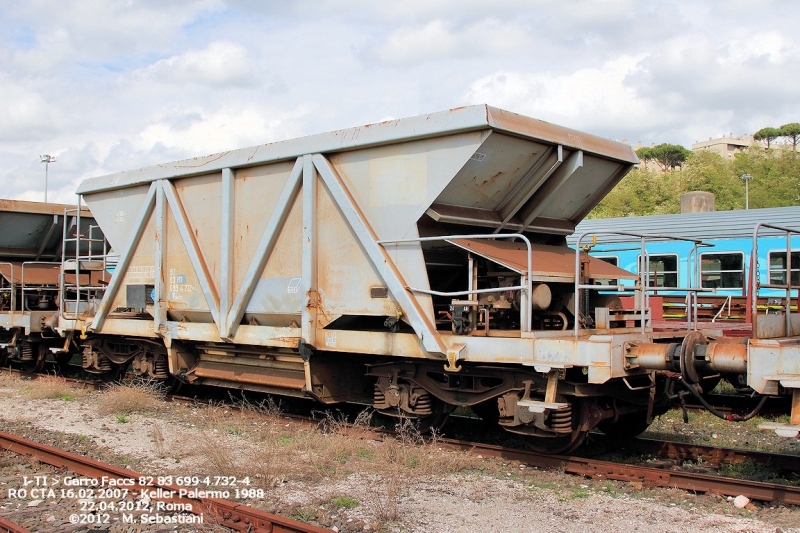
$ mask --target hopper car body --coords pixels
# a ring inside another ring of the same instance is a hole
[[[379,412],[416,419],[425,426],[438,426],[455,406],[467,406],[511,432],[527,435],[533,446],[548,452],[575,448],[593,427],[624,435],[641,431],[668,403],[676,382],[667,371],[682,371],[684,386],[696,388],[721,369],[753,373],[755,390],[771,394],[791,390],[797,363],[795,317],[773,314],[759,331],[771,359],[777,351],[785,366],[759,366],[758,346],[717,342],[692,329],[654,332],[646,302],[650,290],[643,278],[565,245],[578,223],[638,161],[629,146],[486,106],[469,107],[248,148],[85,180],[78,190],[118,256],[113,275],[102,293],[83,293],[74,313],[61,313],[53,329],[62,336],[77,331],[85,369],[99,373],[131,363],[136,371],[157,378],[170,376],[183,382],[306,397],[328,404],[347,401],[368,402]],[[606,279],[632,279],[638,305],[627,307],[600,282]],[[108,268],[79,253],[70,264],[79,274]]]

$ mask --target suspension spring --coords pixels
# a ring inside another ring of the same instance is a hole
[[[563,410],[551,411],[550,420],[550,425],[556,433],[570,433],[572,430],[572,409],[570,408]]]

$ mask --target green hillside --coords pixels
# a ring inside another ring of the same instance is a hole
[[[745,185],[740,176],[749,173],[752,177],[749,183],[749,205],[750,209],[800,205],[800,157],[795,151],[779,149],[752,149],[738,154],[730,161],[713,152],[690,153],[682,167],[676,167],[663,172],[652,162],[648,164],[648,169],[633,169],[586,218],[601,218],[680,213],[680,194],[697,190],[712,192],[716,195],[716,210],[745,209]]]

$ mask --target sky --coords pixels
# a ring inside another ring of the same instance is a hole
[[[800,3],[795,0],[649,0],[493,0],[296,0],[5,0],[0,7],[0,198],[44,200],[45,170],[40,154],[57,157],[49,166],[48,200],[74,204],[74,191],[83,179],[155,164],[360,125],[482,103],[631,144],[692,143],[731,134],[736,136],[800,120]]]

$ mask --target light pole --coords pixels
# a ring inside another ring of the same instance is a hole
[[[49,155],[40,155],[40,162],[45,163],[46,167],[45,195],[44,198],[46,204],[48,200],[47,196],[48,186],[48,176],[49,164],[56,162],[56,157]]]
[[[748,173],[746,173],[741,176],[741,178],[744,182],[746,187],[746,210],[750,209],[749,208],[749,181],[754,177]]]

